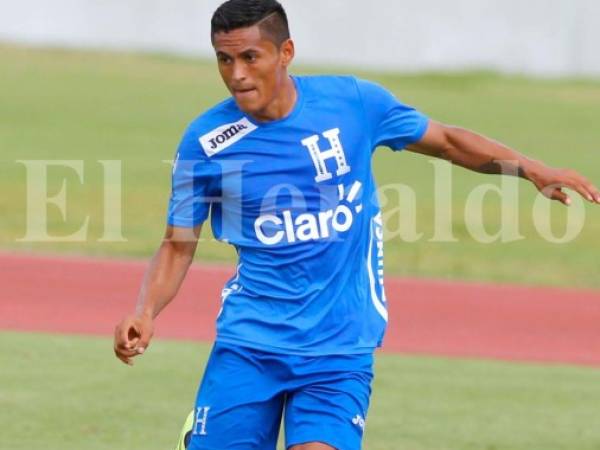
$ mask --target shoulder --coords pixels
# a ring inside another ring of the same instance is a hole
[[[294,78],[299,81],[303,90],[306,94],[321,97],[333,98],[337,97],[346,99],[356,97],[358,93],[357,88],[357,78],[350,75],[312,75],[310,76],[295,76]]]
[[[358,79],[355,79],[357,88],[362,99],[372,97],[379,98],[384,97],[388,98],[394,95],[386,88],[380,84],[369,80],[356,78]]]
[[[306,87],[311,89],[334,88],[343,89],[353,85],[355,85],[357,78],[351,75],[302,75],[293,77],[298,80]]]
[[[321,75],[319,76],[308,76],[296,77],[301,83],[304,90],[309,98],[320,99],[336,100],[354,103],[363,105],[365,101],[371,103],[387,102],[394,98],[393,94],[387,89],[381,85],[375,82],[350,75]]]

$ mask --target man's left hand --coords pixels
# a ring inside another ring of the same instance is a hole
[[[533,169],[525,170],[527,177],[543,195],[550,199],[559,201],[568,206],[571,204],[571,199],[567,193],[563,191],[563,188],[568,188],[573,190],[580,194],[583,198],[593,203],[600,204],[600,192],[596,186],[583,176],[574,170],[568,169],[558,169],[539,164]]]

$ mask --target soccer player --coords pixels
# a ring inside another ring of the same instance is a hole
[[[577,172],[549,167],[488,138],[460,128],[443,125],[404,104],[379,85],[349,76],[289,76],[288,68],[295,54],[284,9],[276,0],[228,0],[212,16],[211,36],[221,76],[232,96],[195,118],[184,133],[176,155],[165,237],[145,274],[134,315],[124,318],[115,330],[114,352],[126,364],[148,348],[157,314],[173,299],[194,256],[201,227],[210,213],[214,236],[235,246],[239,256],[237,271],[223,289],[221,310],[217,319],[217,336],[198,392],[192,422],[189,450],[275,449],[282,417],[285,429],[286,448],[294,450],[359,450],[369,407],[374,350],[381,344],[388,317],[383,281],[382,217],[376,200],[371,158],[376,148],[382,146],[442,158],[467,169],[490,174],[510,173],[530,181],[548,197],[568,205],[570,200],[563,187],[571,188],[591,202],[600,203],[600,191]]]

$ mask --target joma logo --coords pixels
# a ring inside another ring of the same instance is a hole
[[[247,118],[244,118],[239,121],[234,123],[225,124],[200,137],[200,142],[206,154],[210,157],[221,151],[240,140],[240,139],[256,129],[256,125],[252,124]]]
[[[222,144],[233,137],[241,131],[249,128],[243,124],[237,124],[233,125],[222,133],[215,137],[209,140],[210,145],[213,150],[217,148],[218,144]]]

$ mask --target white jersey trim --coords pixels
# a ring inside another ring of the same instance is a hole
[[[373,273],[372,264],[373,235],[373,218],[369,223],[369,248],[366,262],[369,279],[371,298],[373,304],[378,313],[379,313],[386,322],[388,321],[388,312],[385,306],[382,301],[378,297],[375,287],[375,278]],[[385,299],[385,295],[382,286],[382,294]]]

